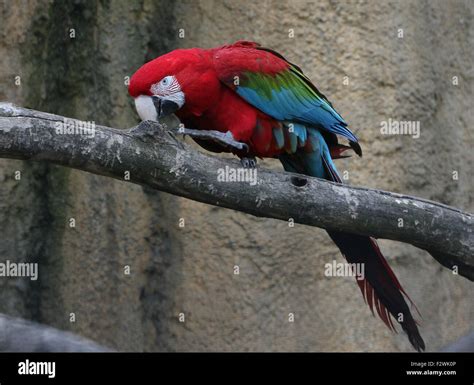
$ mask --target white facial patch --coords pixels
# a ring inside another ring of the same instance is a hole
[[[181,108],[185,102],[185,96],[181,89],[180,85],[175,76],[166,76],[157,83],[153,84],[150,89],[151,93],[158,96],[175,103]]]
[[[140,117],[142,121],[148,120],[157,121],[157,112],[151,96],[141,95],[135,98],[135,104],[137,112]]]

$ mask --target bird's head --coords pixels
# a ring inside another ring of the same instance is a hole
[[[183,50],[176,50],[155,59],[145,64],[135,72],[130,80],[129,93],[135,100],[135,105],[141,120],[158,120],[176,112],[185,106],[188,111],[192,113],[200,114],[211,101],[204,97],[205,91],[217,86],[218,81],[209,64],[209,58],[204,50],[196,49],[187,49]]]

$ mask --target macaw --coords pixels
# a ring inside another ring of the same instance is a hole
[[[345,157],[345,151],[352,150],[361,157],[362,152],[356,136],[350,131],[346,122],[329,101],[303,73],[302,69],[285,59],[281,54],[250,41],[239,41],[233,44],[210,49],[191,48],[174,50],[145,64],[134,73],[129,82],[129,93],[134,99],[137,111],[142,120],[159,120],[174,113],[186,127],[184,132],[206,149],[216,152],[231,152],[240,157],[243,165],[247,167],[255,167],[255,158],[278,158],[286,171],[322,178],[339,183],[343,183],[332,159]],[[391,329],[395,330],[392,317],[400,324],[415,349],[421,352],[426,347],[405,298],[414,306],[382,254],[374,238],[328,229],[328,234],[349,263],[364,264],[365,278],[357,281],[364,298],[373,313],[374,306],[382,321]],[[339,144],[338,136],[348,140],[349,146]]]

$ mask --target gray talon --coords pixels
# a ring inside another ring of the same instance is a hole
[[[254,157],[242,157],[240,160],[241,163],[244,168],[255,168],[257,164],[256,158]]]
[[[213,130],[201,130],[182,128],[176,132],[183,135],[187,135],[191,137],[200,139],[209,140],[216,142],[224,146],[233,148],[239,150],[245,150],[246,152],[250,151],[248,145],[244,143],[236,141],[230,131],[223,133],[219,131]]]

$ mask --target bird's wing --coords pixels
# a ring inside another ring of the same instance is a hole
[[[253,42],[237,42],[236,44],[225,46],[216,50],[213,58],[216,71],[220,81],[232,89],[246,101],[266,114],[280,121],[288,121],[321,128],[333,134],[340,135],[348,139],[356,152],[360,154],[360,148],[357,137],[347,128],[347,124],[324,95],[319,91],[303,73],[299,67],[289,62],[277,52],[264,48]]]

